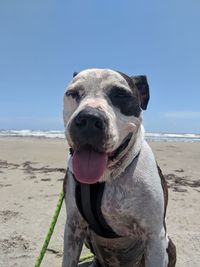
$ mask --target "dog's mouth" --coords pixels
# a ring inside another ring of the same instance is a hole
[[[90,145],[85,145],[82,147],[78,149],[71,149],[71,152],[73,156],[72,159],[72,165],[74,174],[77,181],[81,183],[88,184],[94,184],[98,182],[103,174],[104,174],[106,168],[109,161],[114,161],[125,149],[128,145],[132,137],[132,133],[130,133],[123,141],[122,143],[117,149],[110,153],[102,152],[97,150],[97,149]]]
[[[133,135],[133,133],[129,133],[125,139],[123,141],[119,147],[111,153],[108,154],[109,160],[113,161],[125,150],[129,143]]]

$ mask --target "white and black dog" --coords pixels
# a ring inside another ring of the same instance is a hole
[[[157,165],[152,151],[144,139],[141,112],[147,108],[149,97],[149,87],[145,76],[130,77],[120,72],[106,69],[89,69],[75,74],[65,93],[64,100],[64,117],[65,133],[71,152],[64,186],[67,216],[64,239],[64,246],[63,267],[77,267],[81,250],[84,242],[95,255],[91,267],[174,267],[176,262],[176,250],[167,233],[165,221],[167,202],[167,188],[165,180]]]

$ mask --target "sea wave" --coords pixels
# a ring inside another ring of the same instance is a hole
[[[43,130],[0,130],[0,137],[4,136],[5,137],[29,137],[52,138],[64,139],[64,133],[63,131],[55,130],[41,131]]]
[[[26,129],[24,130],[0,130],[0,137],[26,137],[45,138],[49,138],[64,139],[65,137],[64,133],[63,131],[55,130],[50,130],[46,131],[40,130],[32,130]],[[200,142],[200,134],[196,134],[190,133],[192,134],[185,133],[187,134],[173,133],[148,133],[148,131],[145,135],[147,141],[163,141],[167,142],[171,141],[178,142]]]
[[[183,142],[200,142],[200,134],[187,133],[183,134],[177,133],[146,133],[145,136],[147,141],[163,141],[168,142],[166,141]]]

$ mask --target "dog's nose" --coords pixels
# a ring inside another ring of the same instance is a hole
[[[102,130],[105,126],[105,124],[101,117],[100,119],[100,117],[99,114],[92,113],[87,111],[82,111],[84,112],[79,113],[77,117],[76,116],[75,121],[76,127],[78,127],[80,129],[92,130],[97,131]]]
[[[80,145],[88,144],[97,146],[99,142],[103,143],[102,142],[105,137],[105,134],[107,126],[107,122],[106,117],[103,111],[93,108],[88,107],[83,110],[79,112],[77,116],[73,120],[70,128],[71,136],[74,142],[78,143]]]

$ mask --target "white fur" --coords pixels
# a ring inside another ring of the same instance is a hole
[[[72,158],[70,157],[68,164],[69,168],[68,175],[68,182],[66,188],[66,202],[68,218],[65,234],[63,267],[69,267],[76,266],[85,235],[89,234],[91,242],[96,246],[113,248],[117,247],[123,251],[129,243],[134,242],[139,238],[146,241],[145,258],[145,267],[167,267],[169,259],[166,250],[168,248],[169,240],[164,228],[163,222],[164,212],[164,202],[163,191],[159,174],[154,156],[150,148],[144,139],[144,130],[141,117],[137,118],[133,116],[125,116],[116,108],[106,100],[105,94],[109,84],[117,84],[130,90],[127,83],[119,73],[109,70],[102,70],[94,69],[84,71],[77,75],[69,85],[69,89],[73,90],[80,84],[84,85],[86,91],[86,95],[78,105],[75,100],[70,97],[64,97],[64,110],[63,114],[64,118],[65,132],[69,145],[73,147],[69,129],[72,121],[79,112],[88,106],[95,108],[99,108],[104,111],[108,119],[108,129],[109,137],[105,144],[105,152],[109,153],[117,149],[129,132],[134,133],[127,148],[113,161],[109,161],[106,169],[99,182],[105,181],[105,187],[101,207],[102,212],[106,221],[115,232],[122,237],[118,239],[105,239],[98,236],[92,231],[85,231],[87,224],[80,215],[75,203],[75,184],[73,177]],[[74,250],[70,244],[72,241],[77,244]],[[114,262],[112,266],[118,266]]]

